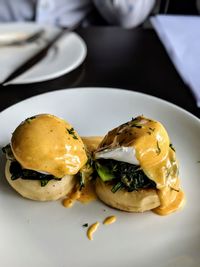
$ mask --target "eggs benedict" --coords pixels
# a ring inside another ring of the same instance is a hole
[[[6,154],[7,160],[5,170],[5,175],[10,185],[20,194],[24,197],[34,200],[46,201],[49,200],[55,200],[67,195],[71,191],[75,184],[75,176],[84,166],[88,159],[84,145],[78,134],[70,124],[62,119],[50,114],[41,114],[27,119],[18,126],[12,134],[11,143],[3,149]]]
[[[95,165],[98,174],[98,178],[96,182],[96,193],[101,200],[110,206],[122,210],[132,212],[141,212],[151,210],[161,215],[166,215],[179,209],[184,205],[184,193],[180,190],[179,169],[175,150],[170,141],[168,134],[164,127],[160,122],[146,118],[143,116],[139,116],[124,124],[108,132],[94,153]]]

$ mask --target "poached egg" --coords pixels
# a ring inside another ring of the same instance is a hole
[[[157,190],[161,203],[160,207],[156,209],[157,213],[162,213],[162,215],[170,213],[175,210],[180,208],[183,204],[184,195],[180,189],[179,170],[178,162],[177,162],[175,150],[171,143],[167,132],[163,125],[160,122],[140,116],[112,130],[104,137],[94,155],[95,159],[112,159],[132,164],[139,165],[148,178],[155,182]]]

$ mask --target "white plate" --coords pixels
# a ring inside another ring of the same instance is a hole
[[[65,35],[52,46],[45,57],[39,62],[30,69],[25,72],[24,73],[8,83],[6,84],[24,84],[38,82],[46,81],[48,80],[57,78],[61,76],[70,72],[78,67],[84,60],[86,56],[87,51],[86,46],[82,38],[77,34],[72,32]]]
[[[31,68],[25,72],[21,75],[6,84],[24,84],[45,81],[56,78],[68,73],[76,68],[81,65],[85,58],[87,53],[86,45],[82,38],[78,34],[71,32],[66,34],[55,43],[50,49],[44,58]],[[20,23],[13,26],[13,24],[1,25],[0,30],[0,35],[2,35],[4,31],[11,33],[17,32],[19,36],[20,31],[27,34],[29,33],[31,34],[36,31],[44,28],[46,32],[46,38],[50,38],[52,31],[56,32],[57,28],[48,26],[38,25],[34,23]]]
[[[71,209],[64,208],[59,201],[54,202],[42,203],[27,200],[22,198],[10,188],[4,178],[3,162],[1,159],[0,182],[0,252],[1,266],[6,267],[12,266],[17,267],[62,267],[66,266],[97,267],[108,266],[112,267],[133,266],[147,267],[151,266],[168,267],[200,267],[200,209],[199,205],[200,185],[199,175],[200,171],[200,164],[196,162],[200,159],[200,120],[184,110],[162,100],[146,95],[134,92],[111,89],[95,88],[80,88],[76,89],[56,91],[34,97],[19,103],[0,113],[0,146],[7,144],[15,127],[24,119],[37,113],[52,113],[62,117],[71,122],[81,135],[103,135],[110,129],[140,114],[160,120],[166,127],[173,143],[176,148],[181,167],[180,171],[182,184],[187,198],[187,204],[183,210],[165,217],[159,216],[151,212],[140,214],[133,214],[122,212],[112,209],[97,201],[87,205],[77,204]],[[101,224],[92,241],[86,239],[86,229],[81,226],[85,223],[101,222],[107,215],[116,215],[118,220],[115,224],[107,226]]]

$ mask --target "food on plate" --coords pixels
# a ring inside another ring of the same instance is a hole
[[[87,152],[88,158],[87,162],[84,166],[79,173],[78,178],[78,183],[76,187],[71,191],[63,201],[63,206],[67,208],[71,208],[75,203],[77,201],[78,201],[85,204],[89,203],[97,198],[95,190],[95,186],[93,176],[93,160],[91,154],[92,156],[93,151],[97,149],[97,147],[102,139],[102,137],[91,136],[89,137],[82,137],[82,140],[85,146],[85,148]]]
[[[99,222],[94,222],[96,223],[91,224],[89,227],[88,226],[88,223],[86,223],[82,225],[83,227],[88,227],[88,229],[87,230],[87,236],[89,240],[93,240],[93,236],[94,232],[96,232],[100,224]],[[109,225],[115,223],[117,218],[115,217],[117,216],[111,215],[113,216],[109,216],[104,219],[102,223],[104,224],[102,225]]]
[[[112,207],[122,210],[132,212],[143,212],[148,210],[152,210],[158,214],[162,215],[166,215],[179,209],[184,205],[184,193],[180,190],[179,168],[175,150],[171,143],[167,132],[163,125],[159,122],[142,116],[139,116],[129,121],[110,131],[103,139],[94,153],[95,165],[98,175],[96,182],[96,192],[98,196],[103,202]]]
[[[77,180],[79,180],[75,187],[73,189],[66,197],[63,201],[63,206],[67,208],[71,208],[75,203],[77,201],[78,201],[85,204],[89,203],[92,201],[96,200],[97,198],[95,190],[94,180],[92,179],[92,175],[90,175],[90,173],[82,171],[81,171],[79,175],[80,178]],[[83,186],[83,182],[80,180],[82,180],[84,181],[84,185]],[[82,176],[86,177],[84,179],[80,177],[84,177]]]
[[[6,177],[10,185],[20,194],[24,197],[34,200],[46,201],[49,200],[55,200],[65,196],[74,188],[77,179],[74,177],[81,173],[88,160],[86,149],[81,139],[78,134],[70,124],[62,119],[50,114],[40,114],[29,118],[22,122],[13,132],[10,144],[3,149],[6,154],[7,160],[5,170]]]
[[[183,207],[184,201],[184,194],[180,187],[179,168],[175,150],[170,141],[167,131],[160,122],[140,116],[112,130],[104,137],[85,137],[81,138],[70,124],[62,119],[50,114],[40,114],[24,120],[13,132],[10,144],[3,149],[6,154],[7,160],[5,170],[6,178],[11,186],[24,197],[42,201],[59,199],[66,196],[62,204],[66,207],[71,207],[76,200],[86,203],[96,198],[96,194],[102,201],[110,206],[121,210],[133,212],[140,212],[151,210],[161,215],[166,215]],[[91,178],[93,174],[93,167],[95,167],[98,177],[95,182]]]
[[[101,223],[97,222],[95,223],[90,226],[89,227],[87,231],[87,236],[89,240],[93,240],[93,237],[94,231],[95,233],[98,228],[100,224]]]
[[[116,220],[117,219],[116,216],[112,215],[113,216],[109,216],[104,219],[103,224],[108,225],[113,224]]]

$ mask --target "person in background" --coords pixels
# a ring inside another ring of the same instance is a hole
[[[138,26],[148,17],[154,6],[156,0],[0,0],[0,22],[27,21],[35,21],[39,23],[51,24],[62,27],[69,27],[79,23],[83,26],[86,26],[94,24],[113,25],[121,26],[127,28]]]

